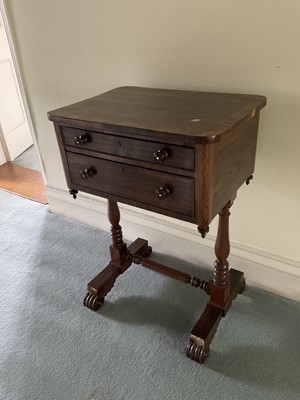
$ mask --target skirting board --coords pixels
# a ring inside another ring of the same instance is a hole
[[[154,252],[167,254],[180,259],[184,259],[193,264],[212,269],[213,263],[215,258],[214,251],[215,237],[210,234],[203,240],[197,231],[196,226],[135,208],[120,204],[121,220],[124,238],[133,242],[138,236],[146,239],[152,247]],[[300,302],[300,262],[277,256],[251,247],[231,242],[230,267],[241,270],[245,273],[247,284],[263,289],[275,294]],[[110,227],[107,217],[107,200],[80,193],[76,201],[65,191],[46,186],[46,191],[51,212],[90,225],[108,232]]]

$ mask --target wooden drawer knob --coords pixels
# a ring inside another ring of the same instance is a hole
[[[80,175],[83,180],[86,180],[91,177],[95,175],[96,175],[97,172],[95,168],[93,167],[89,168],[88,168],[80,171]]]
[[[91,141],[91,139],[89,135],[87,134],[83,135],[74,137],[74,141],[77,146],[80,147],[81,147]]]
[[[158,150],[153,153],[153,157],[157,162],[162,163],[169,157],[169,154],[166,148],[163,148]]]
[[[156,191],[156,196],[161,200],[165,199],[167,197],[171,194],[173,190],[171,186],[167,185],[163,185],[158,189]]]

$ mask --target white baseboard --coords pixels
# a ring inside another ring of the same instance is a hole
[[[121,222],[124,237],[131,242],[140,236],[149,241],[155,252],[167,254],[180,259],[184,259],[191,263],[212,269],[214,258],[214,250],[215,236],[208,234],[204,241],[194,225],[124,205],[120,204],[121,216]],[[277,256],[264,251],[255,249],[251,247],[231,242],[231,254],[229,260],[231,267],[243,271],[246,277],[247,283],[292,300],[300,301],[300,262]],[[46,186],[46,190],[50,208],[52,212],[98,228],[108,232],[110,228],[106,212],[106,200],[81,193],[75,201],[67,192]]]

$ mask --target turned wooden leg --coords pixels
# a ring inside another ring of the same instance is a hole
[[[107,267],[98,274],[88,285],[88,292],[85,297],[83,302],[85,306],[95,311],[96,311],[103,305],[105,296],[113,287],[117,277],[122,273],[122,267],[121,269],[122,262],[125,258],[126,250],[126,246],[123,240],[122,229],[119,224],[120,220],[120,214],[117,202],[108,199],[108,207],[107,211],[108,219],[111,224],[111,233],[112,243],[110,247],[111,260]]]
[[[151,251],[147,241],[139,238],[128,247],[128,250],[126,245],[123,241],[122,229],[119,223],[120,221],[120,214],[117,202],[108,199],[108,218],[111,225],[111,233],[112,243],[110,246],[111,259],[109,263],[88,285],[88,291],[84,299],[84,305],[94,311],[96,311],[103,305],[105,296],[112,288],[118,276],[127,270],[132,263],[134,257],[144,257],[150,255]],[[127,257],[129,253],[131,257]]]
[[[230,207],[232,206],[233,202],[229,201],[223,208],[219,214],[219,220],[217,236],[215,246],[215,250],[216,260],[214,265],[214,269],[213,284],[211,288],[211,299],[210,303],[224,309],[227,303],[230,293],[229,268],[229,264],[227,260],[230,253],[229,226]]]
[[[120,213],[118,205],[116,201],[108,200],[108,206],[107,213],[109,221],[111,225],[110,229],[111,233],[112,244],[110,247],[111,258],[111,262],[115,264],[121,268],[122,263],[124,260],[126,255],[127,249],[126,245],[123,241],[122,229],[119,223],[120,221]]]
[[[218,231],[215,246],[216,260],[214,266],[214,274],[213,279],[210,283],[209,287],[210,295],[210,300],[200,318],[192,330],[189,343],[187,349],[187,356],[192,359],[200,363],[204,362],[208,356],[210,344],[217,330],[217,328],[221,320],[226,314],[236,296],[243,291],[245,284],[244,276],[242,272],[232,269],[229,272],[229,264],[227,260],[230,252],[229,229],[229,224],[230,208],[234,202],[229,201],[223,208],[219,214],[219,220]]]

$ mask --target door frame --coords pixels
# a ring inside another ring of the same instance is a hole
[[[33,142],[39,163],[44,184],[46,184],[46,179],[42,161],[38,146],[37,141],[36,135],[31,116],[24,87],[21,73],[18,62],[17,56],[15,50],[10,28],[9,24],[9,20],[7,14],[5,0],[0,0],[0,12],[2,17],[4,28],[10,49],[12,60],[13,65],[17,79],[18,84],[20,91],[23,104],[28,123]]]

